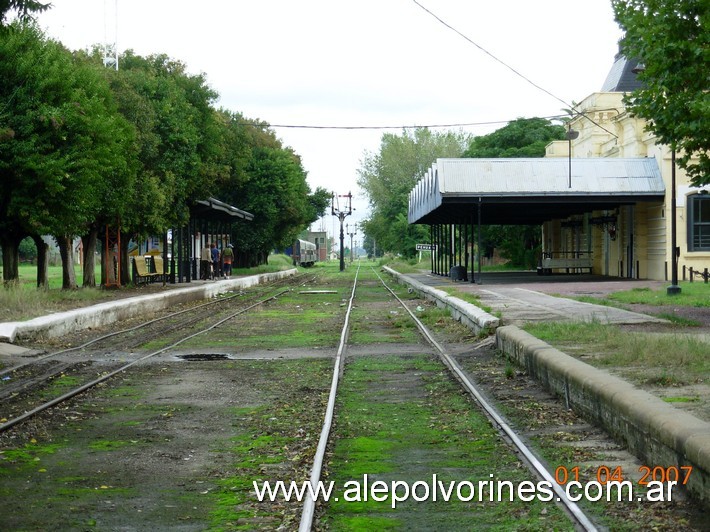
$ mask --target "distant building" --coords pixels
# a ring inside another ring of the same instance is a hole
[[[316,244],[316,248],[318,252],[319,260],[324,261],[328,260],[328,239],[327,232],[323,231],[309,231],[306,236],[305,240],[312,242]]]

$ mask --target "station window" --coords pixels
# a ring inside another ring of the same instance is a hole
[[[710,251],[710,195],[705,192],[688,196],[688,247],[689,251]]]

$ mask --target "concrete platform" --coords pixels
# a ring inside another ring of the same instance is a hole
[[[656,467],[671,468],[693,467],[686,490],[705,507],[710,509],[710,423],[677,409],[655,396],[605,371],[593,367],[552,347],[514,325],[501,326],[497,318],[477,309],[475,313],[461,318],[462,323],[473,322],[475,331],[495,328],[497,347],[549,390],[562,398],[572,408],[590,422],[597,424],[618,441],[624,444],[651,469]],[[650,316],[550,296],[523,286],[513,286],[509,283],[489,284],[456,283],[457,290],[477,292],[485,304],[501,310],[504,323],[548,320],[596,320],[606,323],[636,323],[662,321]],[[441,277],[422,274],[400,274],[385,267],[397,280],[429,298],[435,298],[438,305],[450,307],[454,316],[465,315],[467,308],[456,304],[457,299],[436,288],[454,282]]]
[[[178,285],[173,289],[164,292],[116,300],[87,307],[48,315],[25,321],[0,323],[0,342],[12,343],[18,340],[29,339],[40,336],[57,337],[76,330],[108,325],[117,321],[138,316],[145,313],[164,309],[180,303],[211,298],[219,294],[256,285],[294,275],[298,270],[292,269],[280,272],[270,273],[224,280],[191,283],[187,286]]]
[[[428,286],[453,286],[460,291],[477,295],[480,299],[482,305],[503,316],[502,323],[520,325],[531,322],[552,321],[578,321],[623,324],[654,323],[667,323],[666,320],[613,307],[596,305],[562,297],[555,297],[549,293],[570,294],[580,294],[603,293],[660,283],[655,281],[611,280],[603,277],[588,275],[573,275],[539,276],[525,272],[494,272],[486,274],[481,285],[468,282],[455,282],[445,277],[428,274],[407,274],[408,277]]]

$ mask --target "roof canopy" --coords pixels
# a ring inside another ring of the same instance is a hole
[[[246,211],[242,210],[213,198],[208,198],[205,200],[200,200],[196,201],[190,210],[191,217],[209,220],[224,221],[228,222],[232,221],[236,218],[240,218],[249,221],[253,220],[254,215]]]
[[[553,219],[562,219],[594,210],[610,209],[643,201],[663,201],[665,188],[657,162],[652,158],[571,158],[505,159],[460,159],[438,159],[412,190],[409,197],[409,223],[425,224],[448,223],[468,223],[481,205],[482,223],[507,225],[536,224]]]

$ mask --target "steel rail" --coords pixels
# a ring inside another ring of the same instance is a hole
[[[197,332],[184,337],[170,345],[141,357],[93,380],[37,407],[5,422],[0,425],[0,433],[24,421],[45,410],[63,402],[84,392],[139,363],[173,348],[188,340],[212,330],[233,318],[256,307],[274,299],[285,293],[290,291],[290,289],[286,289],[268,298],[259,301],[232,314]]]
[[[88,341],[78,346],[67,348],[34,358],[26,362],[0,371],[0,377],[13,372],[40,361],[73,351],[77,351],[104,340],[111,338],[115,336],[132,332],[148,326],[158,322],[173,318],[188,312],[192,312],[199,309],[209,306],[224,303],[242,295],[242,293],[223,297],[210,301],[157,318],[144,322],[132,327],[109,333]],[[280,280],[268,286],[272,288],[280,284]],[[292,281],[295,279],[288,279]]]
[[[350,325],[350,319],[360,266],[359,260],[340,338],[339,346],[336,354],[329,396],[321,432],[312,467],[309,481],[311,488],[304,501],[299,528],[299,532],[306,532],[311,530],[314,516],[315,504],[314,494],[321,476],[324,457],[331,431],[338,385],[343,372],[343,361],[346,342]]]
[[[598,530],[594,524],[575,503],[568,498],[565,490],[557,483],[552,475],[497,411],[494,406],[490,404],[454,358],[436,341],[428,329],[410,309],[385,282],[379,274],[373,269],[385,288],[392,294],[413,319],[423,336],[439,353],[440,358],[481,407],[489,418],[498,428],[513,444],[536,474],[549,483],[556,495],[558,501],[564,506],[572,520],[586,531],[593,532]]]

